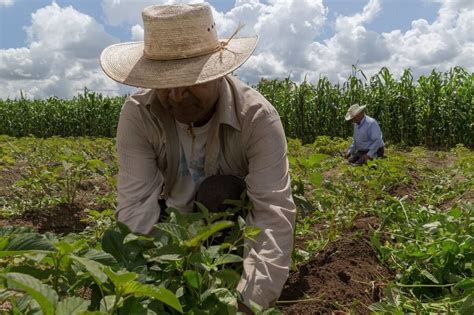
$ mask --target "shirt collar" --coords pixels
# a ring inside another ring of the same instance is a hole
[[[364,114],[364,116],[361,120],[359,124],[357,124],[358,128],[360,128],[366,121],[366,117]]]
[[[235,129],[241,132],[241,127],[238,118],[237,118],[235,102],[234,93],[233,85],[230,84],[228,80],[231,80],[226,75],[222,80],[219,92],[220,93],[216,113],[219,116],[215,118],[217,118],[220,124],[225,124],[229,125]]]

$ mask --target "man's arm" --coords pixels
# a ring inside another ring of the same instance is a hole
[[[353,135],[351,144],[347,150],[346,153],[346,158],[347,158],[353,153],[356,151],[356,146],[355,148],[356,142],[356,127],[354,124],[353,129]]]
[[[244,255],[244,271],[238,287],[244,298],[244,302],[248,305],[251,300],[266,308],[277,300],[288,277],[293,247],[293,235],[295,224],[296,208],[292,198],[288,168],[286,140],[280,120],[276,112],[252,124],[253,130],[250,137],[247,149],[247,156],[249,163],[249,173],[246,178],[247,193],[254,207],[247,217],[247,224],[257,226],[261,231],[254,242],[246,239],[247,248]]]
[[[380,147],[384,146],[384,143],[382,139],[382,135],[381,130],[378,123],[375,121],[370,127],[368,131],[369,131],[369,136],[372,142],[372,143],[369,147],[369,152],[366,154],[371,158],[372,158],[376,155],[377,151]]]
[[[350,154],[354,153],[355,149],[355,137],[353,137],[352,142],[348,149],[347,148],[346,155],[345,153],[346,158],[350,156]]]
[[[121,112],[117,131],[117,147],[119,168],[118,181],[118,203],[116,216],[118,221],[125,223],[133,232],[144,234],[150,233],[160,214],[160,209],[158,203],[158,198],[163,182],[163,178],[161,173],[157,168],[154,150],[145,133],[144,123],[140,111],[145,109],[138,107],[133,100],[128,100],[124,105]]]

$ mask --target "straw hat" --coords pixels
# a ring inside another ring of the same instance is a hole
[[[356,116],[366,108],[366,105],[360,106],[358,105],[360,104],[353,104],[348,110],[348,111],[345,116],[345,120],[348,121],[352,119]]]
[[[100,57],[100,63],[103,70],[109,77],[118,82],[137,87],[152,88],[168,88],[193,85],[210,81],[230,73],[243,64],[250,56],[256,47],[257,37],[238,38],[234,37],[241,27],[228,39],[219,40],[217,36],[216,27],[210,6],[205,3],[185,5],[156,5],[145,8],[142,13],[144,28],[144,42],[134,42],[120,43],[105,48]]]

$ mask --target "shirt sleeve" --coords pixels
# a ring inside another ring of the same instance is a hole
[[[276,114],[253,124],[255,128],[251,134],[247,150],[247,156],[249,163],[249,172],[246,177],[247,193],[253,205],[253,209],[247,217],[247,224],[260,228],[260,234],[256,237],[256,241],[246,240],[244,256],[244,270],[237,288],[242,294],[245,303],[250,306],[250,299],[265,308],[273,304],[280,296],[283,286],[288,277],[293,247],[293,235],[295,225],[296,209],[291,193],[290,179],[288,172],[287,148],[284,132],[279,118]]]
[[[355,136],[354,134],[351,144],[348,149],[349,154],[350,154],[354,153],[355,149]]]
[[[157,222],[160,214],[160,208],[158,204],[158,199],[163,183],[163,177],[156,164],[156,159],[153,147],[146,134],[143,120],[140,111],[145,109],[138,107],[131,99],[124,104],[120,115],[117,132],[117,145],[119,172],[118,177],[118,203],[116,215],[118,221],[126,224],[135,233],[147,234],[151,232],[154,224]]]
[[[371,125],[369,129],[369,137],[372,142],[370,146],[369,147],[369,152],[367,153],[371,158],[374,157],[380,147],[384,146],[384,143],[382,139],[382,135],[381,130],[378,123],[375,120]]]

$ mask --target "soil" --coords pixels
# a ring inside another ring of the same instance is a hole
[[[99,196],[102,196],[110,192],[112,188],[102,179],[86,179],[81,182],[75,203],[69,204],[62,204],[40,209],[31,209],[21,214],[6,218],[0,215],[0,226],[18,225],[32,228],[41,233],[50,231],[59,234],[76,233],[86,229],[87,223],[80,221],[86,217],[84,210],[88,208],[101,211],[105,209],[105,205],[97,204],[94,199]],[[13,196],[10,188],[17,180],[21,179],[21,169],[5,170],[0,170],[0,196],[7,199]]]
[[[42,233],[50,231],[59,234],[63,234],[82,231],[86,228],[86,224],[87,223],[80,221],[86,217],[82,207],[76,204],[62,204],[55,207],[48,208],[26,212],[19,216],[14,216],[8,219],[0,219],[0,226],[11,225],[19,225],[33,228],[39,232]]]
[[[0,197],[7,197],[11,195],[11,191],[7,188],[9,187],[21,178],[21,173],[19,168],[15,169],[1,169],[0,172]]]
[[[380,300],[383,296],[384,285],[393,278],[392,272],[380,263],[368,239],[368,231],[372,228],[377,228],[380,224],[380,220],[375,217],[362,217],[354,220],[353,226],[344,237],[329,243],[324,250],[317,253],[308,261],[298,266],[298,270],[290,274],[279,301],[285,304],[279,304],[284,314],[333,314],[344,313],[352,311],[357,314],[370,314],[368,306]],[[362,232],[362,236],[355,236]]]
[[[459,204],[467,204],[469,203],[474,204],[474,190],[470,189],[471,190],[467,190],[462,194],[461,195],[443,202],[440,206],[441,209],[448,210],[455,206]]]
[[[412,157],[416,160],[418,165],[425,165],[426,167],[434,170],[444,168],[451,167],[454,163],[456,159],[455,155],[449,154],[445,156],[439,155],[439,151],[432,151],[426,150],[424,154],[420,156],[419,155]]]

